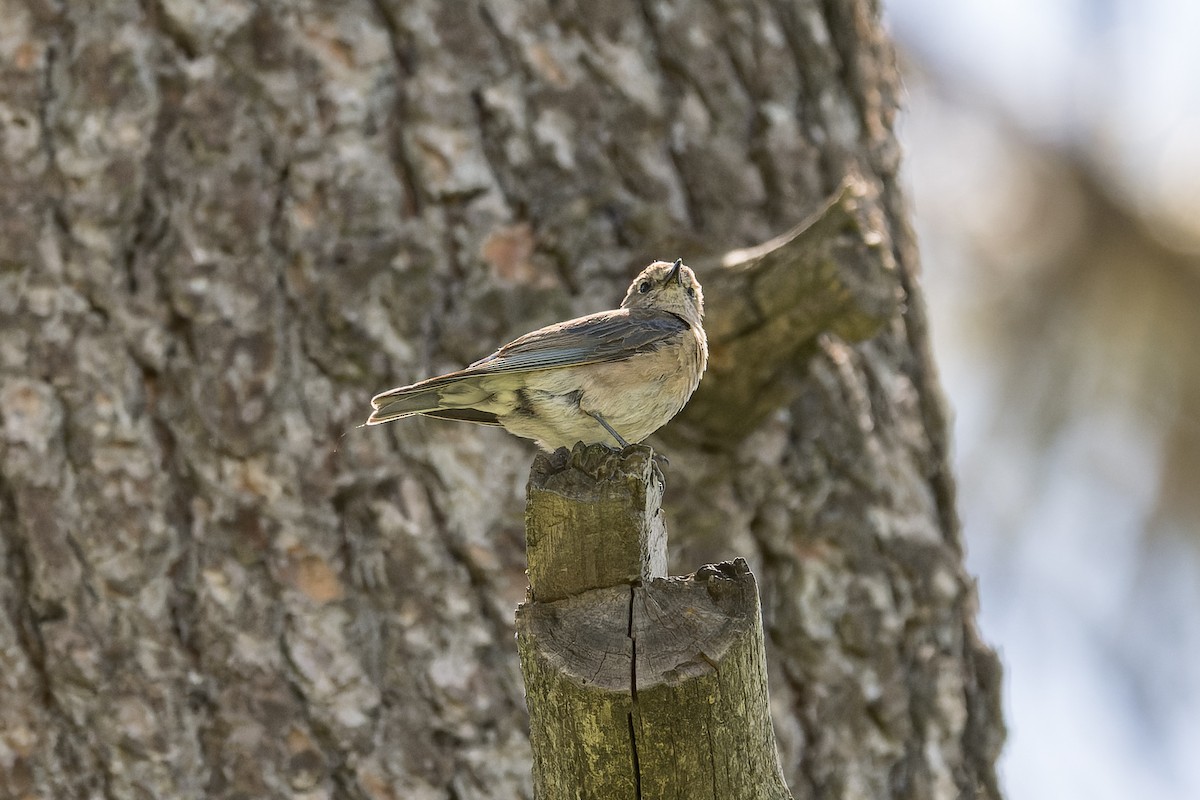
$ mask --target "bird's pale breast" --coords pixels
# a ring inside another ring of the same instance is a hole
[[[526,376],[523,407],[500,417],[501,424],[512,433],[534,439],[544,448],[570,447],[576,442],[614,444],[611,436],[587,412],[599,413],[627,442],[641,442],[680,411],[698,385],[706,360],[702,333],[690,328],[652,352],[640,353],[624,360],[532,372]]]

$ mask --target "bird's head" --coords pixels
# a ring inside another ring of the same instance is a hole
[[[651,308],[664,310],[675,314],[694,326],[700,326],[703,310],[703,296],[701,287],[692,270],[678,259],[674,263],[659,261],[650,264],[633,280],[621,304],[621,308]]]

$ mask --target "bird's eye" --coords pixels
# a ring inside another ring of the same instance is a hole
[[[689,285],[686,289],[686,293],[689,298],[695,298],[695,288]]]
[[[648,281],[643,281],[638,287],[638,292],[644,294],[650,291],[651,287],[651,283]]]

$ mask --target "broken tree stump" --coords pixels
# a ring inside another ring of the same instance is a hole
[[[542,800],[633,798],[707,800],[791,800],[778,761],[769,709],[763,631],[756,583],[744,560],[704,567],[688,577],[666,577],[666,533],[661,513],[662,478],[649,447],[637,445],[617,453],[600,444],[538,457],[531,471],[526,514],[531,598],[517,612],[517,636],[530,716],[535,798]]]

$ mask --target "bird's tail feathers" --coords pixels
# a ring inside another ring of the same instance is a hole
[[[495,416],[485,409],[479,409],[480,413],[489,419],[475,419],[472,411],[495,396],[485,385],[480,376],[470,376],[456,377],[448,380],[443,377],[405,387],[396,388],[375,396],[372,400],[374,410],[365,424],[375,425],[410,416],[424,414],[445,418],[480,422],[486,424],[495,424]]]
[[[418,389],[414,387],[404,387],[382,393],[371,400],[374,410],[367,421],[366,425],[375,425],[410,416],[439,410],[439,391],[436,387],[432,388]]]

